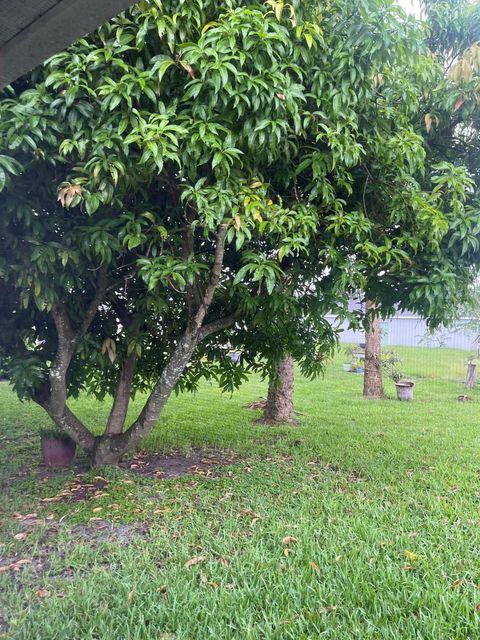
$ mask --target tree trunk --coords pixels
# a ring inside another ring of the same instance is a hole
[[[96,438],[95,446],[91,455],[93,466],[101,466],[107,464],[116,464],[128,450],[136,446],[150,431],[158,419],[161,412],[187,365],[201,338],[200,329],[194,331],[187,331],[180,340],[169,361],[164,368],[158,382],[153,389],[138,418],[125,432],[114,434],[105,434]]]
[[[367,398],[376,399],[384,397],[381,362],[381,323],[380,318],[371,316],[365,335],[365,359],[363,395]],[[367,311],[375,312],[375,304],[371,302],[367,301]]]
[[[208,282],[197,309],[193,299],[189,305],[189,321],[185,332],[178,340],[177,345],[135,422],[124,432],[123,428],[128,408],[136,357],[133,352],[124,362],[119,373],[113,405],[104,434],[95,437],[67,407],[67,388],[66,377],[72,358],[79,343],[88,330],[106,291],[106,268],[102,267],[97,278],[96,291],[78,330],[73,330],[64,305],[54,305],[52,315],[58,334],[57,352],[49,374],[49,390],[45,384],[35,395],[34,400],[44,408],[59,428],[73,438],[90,456],[93,466],[118,463],[124,454],[139,443],[152,429],[197,346],[199,342],[211,334],[231,326],[237,320],[236,313],[204,324],[216,288],[220,281],[227,225],[221,224],[218,230],[213,264]]]
[[[283,423],[292,424],[295,422],[294,417],[293,392],[294,384],[294,366],[293,359],[289,356],[280,360],[276,369],[276,378],[270,380],[266,406],[264,412],[263,421],[272,424],[279,424]]]
[[[122,433],[128,410],[136,360],[136,352],[132,351],[120,368],[113,405],[109,416],[105,433],[110,435]]]
[[[468,366],[467,371],[467,375],[465,385],[466,388],[470,389],[474,388],[476,384],[477,372],[477,365],[475,364],[469,363]]]

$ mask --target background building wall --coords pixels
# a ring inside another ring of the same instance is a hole
[[[467,351],[476,351],[478,347],[477,332],[466,326],[468,319],[460,320],[455,327],[438,329],[433,335],[429,333],[425,320],[412,315],[400,314],[382,322],[382,345],[387,346],[410,346],[435,347],[444,347],[460,349]],[[359,343],[364,342],[364,330],[356,331],[349,328],[347,323],[338,323],[336,316],[330,314],[327,319],[332,325],[341,327],[340,341],[346,343]]]

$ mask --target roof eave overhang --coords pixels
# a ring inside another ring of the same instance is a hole
[[[93,31],[106,21],[125,10],[135,2],[131,0],[61,0],[27,26],[19,25],[22,30],[2,46],[0,46],[0,88],[4,87],[35,67],[54,54],[64,49],[83,36]],[[1,2],[0,4],[0,20],[1,18]]]

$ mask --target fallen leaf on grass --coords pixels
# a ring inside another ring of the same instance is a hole
[[[21,559],[8,565],[6,565],[0,566],[0,573],[6,572],[9,571],[19,571],[21,566],[32,563],[31,562],[31,560],[27,559]]]
[[[260,514],[257,513],[249,509],[245,509],[241,511],[240,511],[237,517],[243,517],[247,516],[251,517],[255,519],[259,519],[261,518]]]
[[[227,567],[229,563],[225,558],[221,557],[218,560],[218,561],[223,567]]]
[[[133,598],[134,598],[135,592],[136,591],[132,590],[128,593],[127,597],[127,601],[130,602],[132,602]]]
[[[460,578],[462,579],[457,579],[451,584],[451,588],[454,589],[459,588],[465,585],[466,583],[466,582],[464,578]]]
[[[35,593],[36,596],[43,599],[44,598],[49,597],[51,594],[48,590],[44,589],[39,589],[41,590],[37,590]]]
[[[97,513],[102,511],[102,507],[96,507],[92,509],[92,513]]]
[[[284,545],[288,545],[293,544],[298,542],[298,540],[296,537],[292,536],[287,536],[282,539],[282,544]]]
[[[476,612],[480,612],[480,603],[477,603],[475,607]]]
[[[409,558],[408,559],[413,561],[416,560],[420,559],[420,556],[415,553],[408,550],[407,549],[404,553],[405,557]]]
[[[190,568],[200,563],[205,561],[207,559],[206,556],[196,556],[194,557],[193,557],[184,564],[185,568]]]
[[[415,567],[411,565],[405,565],[401,568],[406,571],[411,571],[415,570]]]
[[[18,533],[13,536],[15,540],[24,540],[28,537],[28,533],[26,532],[20,532],[22,533]]]
[[[320,614],[324,614],[332,612],[336,610],[338,606],[334,605],[328,605],[330,606],[320,607],[319,612]]]
[[[315,562],[311,561],[313,562],[310,562],[310,567],[319,575],[321,575],[321,571],[319,566]]]

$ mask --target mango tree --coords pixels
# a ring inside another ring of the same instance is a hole
[[[437,180],[441,190],[426,191],[410,174],[422,170],[422,139],[412,131],[402,104],[414,109],[418,86],[402,74],[406,66],[422,64],[429,75],[428,59],[417,49],[415,28],[389,0],[352,3],[338,0],[328,5],[197,1],[181,2],[143,1],[5,91],[0,102],[0,179],[2,214],[0,221],[0,347],[10,379],[20,397],[34,400],[90,455],[93,464],[115,463],[153,428],[172,391],[195,387],[202,376],[213,378],[228,390],[242,382],[245,368],[231,364],[225,347],[227,339],[243,341],[246,365],[256,344],[256,366],[268,372],[279,345],[257,339],[274,327],[289,352],[295,348],[307,371],[317,372],[324,359],[315,345],[334,344],[335,334],[318,330],[317,305],[333,298],[335,293],[365,286],[373,265],[394,265],[382,285],[386,304],[413,298],[417,266],[405,278],[405,267],[420,248],[436,252],[441,238],[466,235],[465,227],[456,228],[450,221],[463,216],[463,190],[469,179],[446,164],[433,168],[430,182]],[[351,195],[365,156],[386,145],[397,190],[404,194],[384,218],[356,206]],[[114,399],[106,425],[85,426],[68,406],[68,399],[85,392]],[[137,392],[147,393],[144,407],[127,427],[128,400]],[[427,273],[417,304],[430,305]],[[392,69],[390,81],[378,82],[384,67]],[[445,278],[450,289],[456,286],[457,271]],[[273,312],[290,320],[275,323]],[[300,343],[302,330],[313,338]]]

